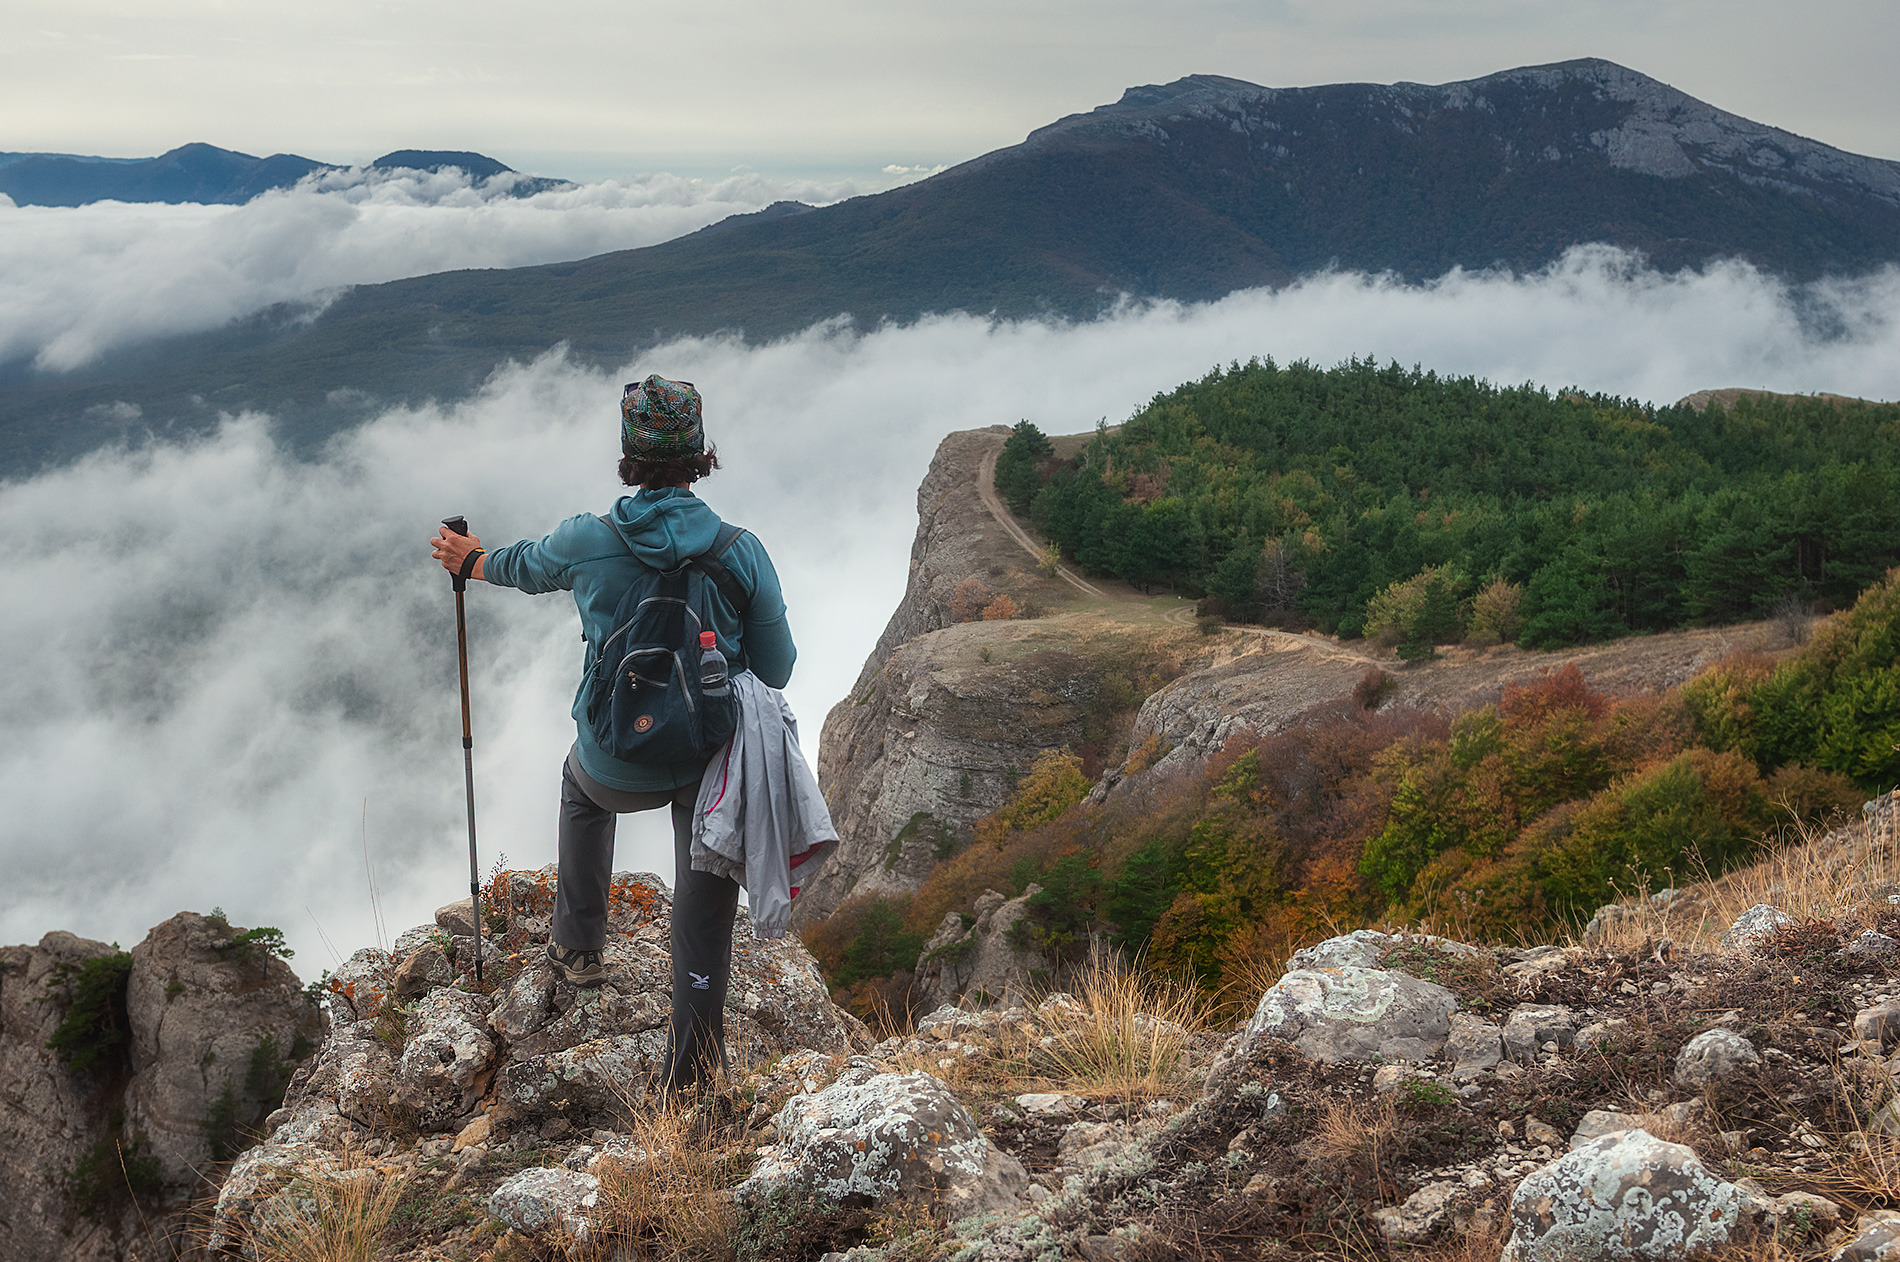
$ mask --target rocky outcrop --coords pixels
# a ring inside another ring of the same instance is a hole
[[[1458,1005],[1455,995],[1442,986],[1393,971],[1355,966],[1289,972],[1268,990],[1228,1055],[1232,1060],[1248,1057],[1265,1041],[1280,1040],[1293,1044],[1309,1057],[1318,1061],[1432,1060],[1444,1049]]]
[[[181,1209],[249,1139],[247,1135],[281,1100],[287,1079],[321,1034],[321,1016],[288,966],[270,950],[271,940],[236,929],[221,917],[186,912],[153,929],[130,953],[63,933],[48,934],[38,946],[0,949],[0,1182],[0,1262],[69,1262],[120,1257],[133,1242],[175,1238],[180,1248],[189,1244]]]
[[[62,932],[47,933],[37,946],[0,947],[0,1188],[0,1258],[7,1262],[37,1262],[41,1259],[104,1259],[114,1256],[117,1216],[80,1244],[67,1234],[79,1218],[64,1178],[102,1142],[104,1128],[93,1102],[93,1085],[68,1072],[47,1044],[64,1015],[54,999],[69,988],[67,978],[84,963],[116,955],[115,947]]]
[[[1030,902],[1042,889],[1033,883],[1012,900],[995,891],[987,891],[976,900],[973,923],[966,924],[960,913],[948,913],[935,934],[926,942],[915,969],[921,1005],[927,1009],[956,1004],[969,994],[973,1003],[998,1001],[1027,994],[1038,979],[1047,981],[1055,962],[1040,953],[1022,931],[1031,913]]]
[[[605,983],[580,989],[559,981],[544,955],[557,874],[552,866],[537,873],[510,873],[496,910],[508,920],[478,988],[464,962],[473,955],[473,937],[456,937],[457,907],[444,908],[437,925],[420,927],[397,939],[410,955],[399,960],[379,951],[362,951],[327,981],[332,1027],[312,1065],[297,1075],[264,1143],[245,1154],[219,1198],[214,1238],[232,1243],[310,1160],[333,1160],[395,1131],[421,1132],[475,1161],[501,1145],[624,1125],[633,1111],[646,1105],[666,1048],[671,995],[670,890],[652,874],[616,873],[611,888]],[[727,1050],[738,1065],[769,1063],[794,1050],[842,1056],[871,1045],[863,1025],[832,1004],[815,961],[796,938],[758,940],[743,909],[735,920],[733,967],[726,1011]],[[552,1223],[575,1207],[549,1211],[546,1180],[522,1182],[502,1198],[510,1213]],[[439,949],[443,936],[455,944],[453,984],[431,984],[432,968],[410,966]],[[395,1001],[399,976],[425,989],[400,1008]]]

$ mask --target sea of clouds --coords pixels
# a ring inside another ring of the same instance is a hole
[[[946,431],[1030,419],[1054,434],[1116,421],[1179,382],[1252,355],[1333,363],[1351,355],[1667,402],[1696,389],[1734,385],[1900,398],[1900,271],[1795,290],[1735,264],[1664,276],[1613,250],[1582,249],[1535,276],[1456,273],[1424,286],[1340,273],[1201,306],[1131,305],[1094,323],[999,322],[957,315],[865,332],[833,323],[763,347],[716,339],[680,341],[606,374],[571,365],[557,352],[499,370],[480,395],[451,407],[392,411],[303,462],[274,449],[265,416],[232,417],[218,434],[191,443],[102,451],[72,467],[0,487],[0,528],[13,566],[0,603],[0,941],[34,940],[54,927],[129,943],[177,909],[223,906],[237,923],[282,926],[307,977],[375,938],[369,866],[392,934],[467,888],[452,599],[425,546],[437,518],[463,512],[489,545],[543,534],[569,514],[604,511],[616,494],[618,383],[651,370],[699,383],[725,467],[701,488],[716,510],[756,531],[782,573],[801,658],[789,694],[813,754],[825,711],[845,694],[904,587],[917,484]],[[559,763],[573,735],[568,710],[582,648],[570,603],[475,584],[469,594],[480,830],[485,867],[503,852],[514,867],[551,861]],[[669,840],[657,816],[623,819],[620,867],[670,872]]]
[[[0,363],[29,358],[37,368],[61,371],[79,367],[116,347],[154,336],[210,329],[277,302],[322,303],[345,287],[453,269],[517,267],[655,244],[782,199],[822,204],[898,185],[929,172],[893,167],[880,178],[830,181],[779,179],[744,173],[711,182],[657,173],[514,196],[515,176],[473,181],[459,171],[333,169],[238,205],[103,202],[77,208],[19,207],[0,194]]]

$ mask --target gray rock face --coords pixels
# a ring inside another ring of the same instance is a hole
[[[127,1127],[145,1138],[168,1183],[182,1190],[198,1186],[203,1168],[218,1158],[233,1156],[245,1143],[239,1132],[280,1105],[292,1060],[308,1054],[321,1032],[319,1016],[287,963],[238,942],[238,932],[226,923],[186,911],[158,926],[133,951],[126,997],[134,1075],[123,1097]],[[215,1118],[228,1116],[228,1134],[214,1134]],[[213,1152],[213,1142],[229,1147]]]
[[[1691,1087],[1704,1087],[1759,1065],[1761,1058],[1751,1041],[1728,1030],[1712,1029],[1696,1035],[1683,1046],[1675,1063],[1674,1078],[1678,1084]]]
[[[1500,1262],[1569,1262],[1581,1258],[1666,1260],[1747,1237],[1746,1211],[1752,1200],[1747,1192],[1707,1171],[1688,1147],[1659,1141],[1641,1129],[1608,1135],[1586,1144],[1521,1181],[1511,1201],[1512,1232]]]
[[[836,851],[794,904],[795,927],[821,921],[849,895],[914,891],[948,851],[944,843],[1008,800],[1013,771],[1027,769],[1042,752],[1079,743],[1100,685],[1100,666],[1055,646],[1016,652],[1025,625],[1006,622],[954,622],[950,609],[956,585],[975,576],[993,593],[1011,592],[1019,602],[1050,585],[978,497],[983,469],[1001,448],[1006,432],[998,427],[949,434],[942,442],[918,491],[918,521],[906,591],[852,689],[826,716],[817,762],[818,775],[841,838]]]
[[[1398,973],[1361,967],[1291,971],[1263,995],[1255,1013],[1235,1043],[1224,1052],[1216,1067],[1247,1056],[1265,1040],[1282,1039],[1292,1043],[1310,1058],[1326,1061],[1365,1060],[1377,1057],[1392,1060],[1429,1060],[1437,1057],[1446,1044],[1457,1002],[1449,989]]]
[[[1569,1008],[1559,1005],[1522,1004],[1515,1008],[1507,1018],[1502,1028],[1502,1035],[1506,1056],[1520,1065],[1532,1063],[1539,1055],[1545,1044],[1555,1042],[1560,1049],[1573,1045],[1576,1032],[1576,1020]]]
[[[1757,904],[1741,914],[1720,939],[1720,946],[1741,951],[1753,951],[1759,943],[1780,926],[1793,922],[1786,914],[1768,904]]]
[[[507,1179],[488,1197],[489,1212],[513,1228],[531,1236],[565,1232],[581,1244],[589,1243],[593,1237],[588,1213],[598,1202],[599,1182],[592,1174],[557,1166],[523,1170]]]
[[[966,929],[955,912],[948,915],[936,934],[926,943],[916,966],[919,988],[926,1002],[934,1006],[955,1005],[966,994],[986,996],[992,1002],[1023,995],[1037,973],[1048,974],[1054,963],[1032,949],[1019,948],[1018,924],[1031,915],[1030,900],[1042,887],[1032,884],[1019,896],[1010,900],[995,891],[987,891],[975,902],[976,921]]]
[[[856,1061],[831,1085],[815,1094],[796,1096],[783,1107],[776,1120],[778,1142],[764,1151],[750,1178],[736,1190],[742,1201],[764,1196],[777,1187],[800,1185],[832,1198],[864,1197],[879,1205],[906,1203],[933,1210],[949,1220],[1013,1208],[1028,1179],[1019,1161],[996,1148],[979,1130],[974,1118],[939,1079],[920,1073],[883,1073],[869,1061]]]
[[[0,1256],[9,1262],[111,1257],[115,1249],[77,1250],[60,1230],[74,1215],[57,1172],[70,1169],[102,1134],[90,1104],[90,1085],[69,1075],[46,1044],[63,1017],[57,1004],[41,1001],[62,991],[61,972],[114,953],[113,946],[62,932],[47,933],[36,947],[16,946],[0,947],[0,1189]]]
[[[1852,1238],[1838,1250],[1835,1256],[1838,1262],[1887,1262],[1900,1257],[1900,1216],[1884,1217],[1871,1215],[1862,1217],[1856,1224]]]

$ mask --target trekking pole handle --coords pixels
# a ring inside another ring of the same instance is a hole
[[[460,515],[456,515],[442,520],[441,525],[447,530],[457,535],[466,537],[470,533],[466,517]],[[451,574],[453,589],[458,593],[466,590],[466,580],[458,575]]]

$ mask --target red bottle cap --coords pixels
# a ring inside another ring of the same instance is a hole
[[[704,650],[716,648],[716,637],[715,632],[708,630],[700,632],[700,647]]]

